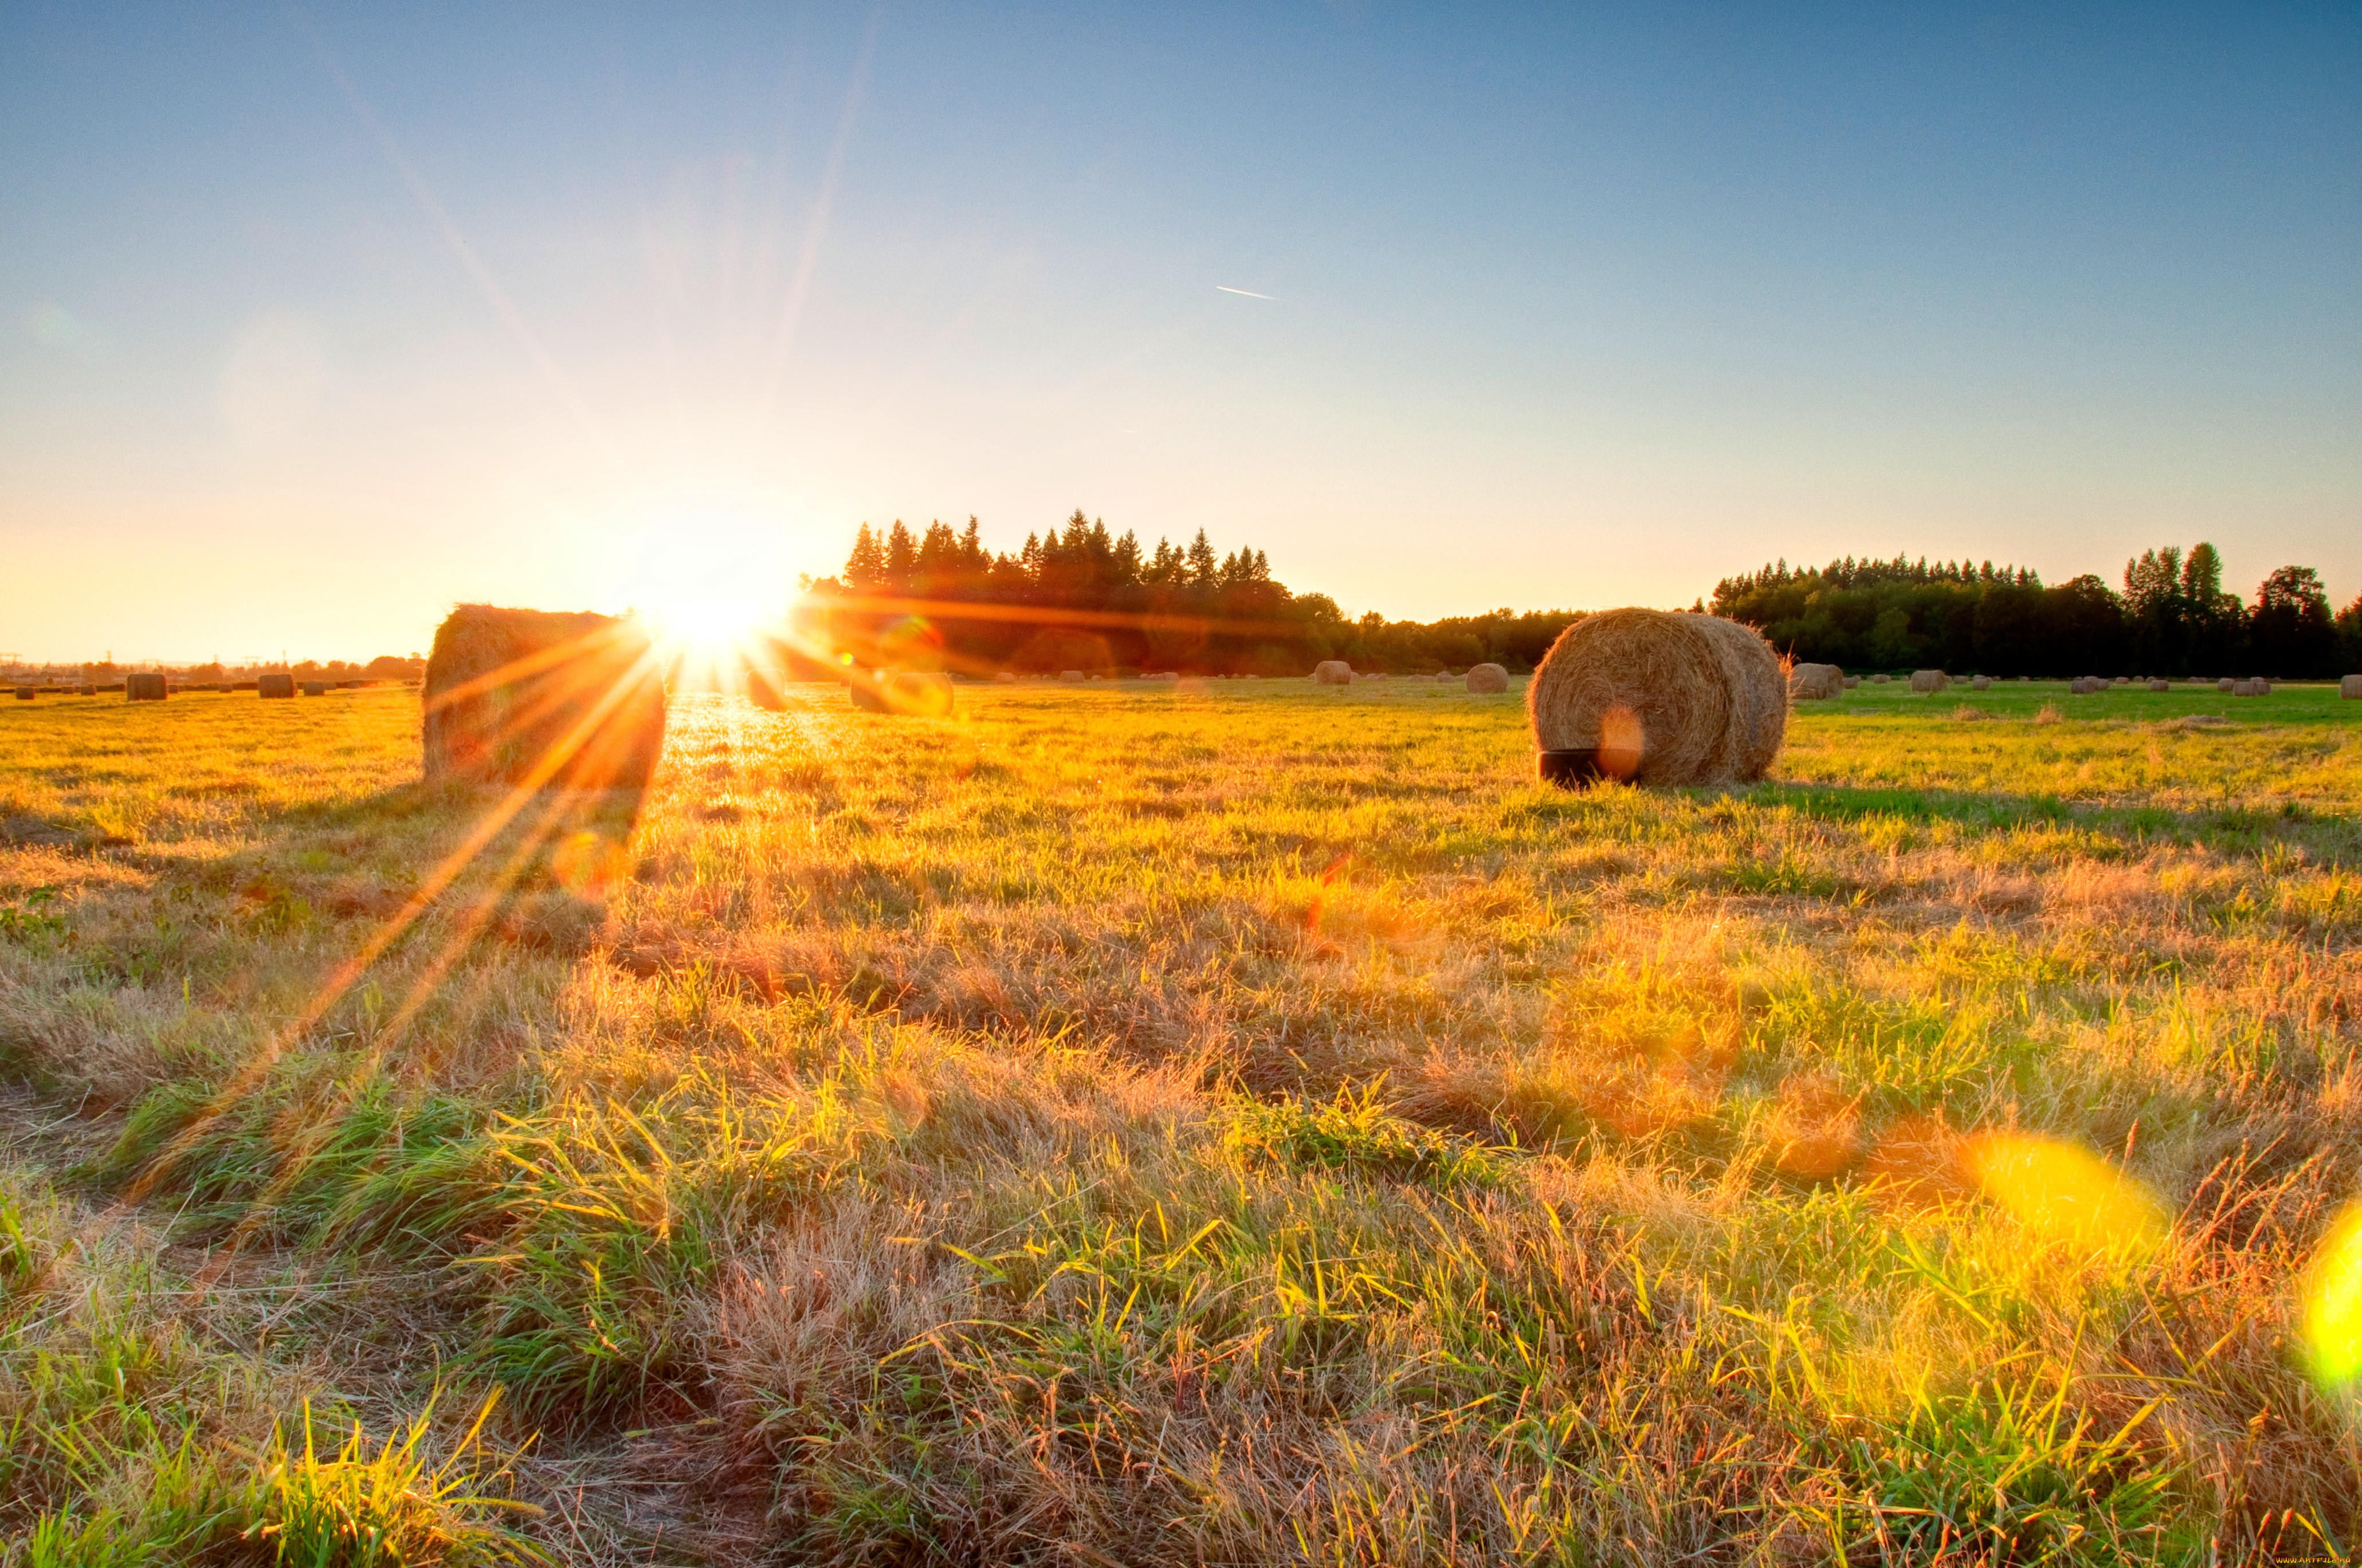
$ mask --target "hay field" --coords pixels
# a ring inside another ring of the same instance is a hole
[[[1407,682],[963,687],[951,720],[859,714],[835,688],[792,688],[789,712],[680,698],[660,778],[635,827],[608,806],[529,804],[463,863],[453,858],[501,796],[419,785],[413,695],[39,701],[0,714],[0,1531],[6,1562],[360,1562],[370,1528],[414,1561],[1528,1563],[2333,1561],[2362,1541],[2362,1430],[2306,1360],[2307,1265],[2362,1181],[2362,708],[2324,689],[2069,697],[2058,684],[1915,697],[1897,684],[1799,707],[1772,782],[1741,791],[1551,793],[1534,784],[1520,699]]]

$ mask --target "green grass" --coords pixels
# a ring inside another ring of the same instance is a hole
[[[2068,696],[2058,683],[1915,697],[1894,685],[1800,709],[1772,782],[1736,792],[1539,787],[1518,700],[1431,686],[1216,682],[963,689],[948,721],[863,715],[821,687],[773,715],[709,697],[677,700],[664,773],[636,821],[619,801],[535,801],[469,856],[454,858],[499,797],[415,782],[415,698],[383,690],[304,701],[61,700],[0,713],[0,1561],[580,1562],[2094,1562],[2333,1560],[2362,1540],[2356,1402],[2302,1339],[2309,1262],[2361,1182],[2362,708],[2323,688]]]

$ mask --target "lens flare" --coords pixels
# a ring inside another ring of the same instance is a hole
[[[2163,1208],[2143,1187],[2087,1151],[2063,1142],[2019,1134],[1986,1133],[1970,1141],[1967,1161],[1984,1194],[2010,1212],[2032,1235],[2087,1255],[2145,1255],[2163,1241],[2168,1222]]]
[[[2346,1206],[2308,1270],[2304,1292],[2303,1338],[2314,1379],[2332,1391],[2362,1392],[2356,1386],[2362,1382],[2362,1201]]]

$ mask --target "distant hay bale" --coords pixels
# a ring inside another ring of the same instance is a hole
[[[1084,671],[1074,669],[1068,669],[1061,672],[1059,679],[1062,682],[1068,682],[1078,683],[1087,679]]]
[[[2232,678],[2225,677],[2218,679],[2216,683],[2216,689],[2218,692],[2225,694],[2233,694],[2237,682]]]
[[[296,693],[292,675],[285,672],[272,672],[260,675],[256,683],[259,697],[263,699],[292,699]]]
[[[302,694],[307,698],[316,698],[324,695],[327,688],[326,683],[315,681],[302,683]]]
[[[2152,679],[2147,683],[2147,690],[2153,693],[2169,692],[2171,689],[2171,681],[2162,679]]]
[[[1848,684],[1839,667],[1820,663],[1800,663],[1791,668],[1788,675],[1788,689],[1791,700],[1808,701],[1828,700],[1840,696]]]
[[[1178,671],[1164,671],[1162,672],[1150,672],[1143,675],[1142,679],[1147,682],[1177,684],[1180,679]]]
[[[1947,690],[1951,683],[1949,676],[1942,669],[1921,669],[1914,672],[1911,678],[1911,689],[1915,693],[1937,693]]]
[[[1873,684],[1888,684],[1892,679],[1886,672],[1874,673],[1871,678]]]
[[[589,613],[566,613],[462,603],[437,627],[422,685],[422,746],[425,778],[579,789],[646,789],[655,771],[663,747],[666,696],[661,673],[646,632],[635,622]]]
[[[1319,662],[1310,678],[1316,684],[1345,686],[1352,682],[1354,673],[1346,661],[1331,659]]]
[[[2096,694],[2108,689],[2108,683],[2099,677],[2077,677],[2070,682],[2069,690],[2070,694],[2077,695]]]
[[[2341,699],[2362,700],[2362,674],[2349,674],[2340,678],[2339,691]]]
[[[2125,686],[2129,684],[2129,678],[2120,676],[2113,679],[2110,684],[2114,686]]]
[[[1505,667],[1496,663],[1486,662],[1472,667],[1463,679],[1464,690],[1470,693],[1482,694],[1496,694],[1505,692],[1508,686],[1508,676]]]
[[[2261,697],[2269,695],[2271,688],[2269,681],[2261,677],[2233,682],[2233,695],[2237,696]]]
[[[1989,690],[1992,684],[1992,678],[1985,676],[1980,675],[1973,678],[1970,682],[1971,690],[1979,692]]]
[[[1597,750],[1603,772],[1643,783],[1681,785],[1758,778],[1784,737],[1788,695],[1776,656],[1753,630],[1710,616],[1630,608],[1590,614],[1566,627],[1528,684],[1527,704],[1540,750]]]
[[[1861,681],[1861,678],[1858,676],[1846,676],[1843,679],[1844,689],[1850,690],[1858,688]]]
[[[31,701],[37,699],[38,691],[35,687],[28,685],[19,685],[15,688],[16,700],[22,701]]]
[[[994,679],[997,683],[1009,684],[1015,684],[1019,679],[1013,671],[1004,669],[997,672]]]
[[[127,701],[165,701],[169,692],[166,679],[162,674],[152,672],[135,672],[126,675],[124,686]]]

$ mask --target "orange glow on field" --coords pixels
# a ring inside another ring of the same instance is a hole
[[[2326,1236],[2307,1274],[2304,1294],[2303,1336],[2308,1359],[2317,1383],[2333,1391],[2354,1388],[2362,1376],[2362,1203],[2349,1205]]]
[[[2061,1243],[2079,1254],[2139,1255],[2153,1250],[2165,1235],[2168,1216],[2147,1189],[2086,1150],[2055,1140],[2009,1133],[1988,1133],[1970,1141],[1968,1163],[1985,1195],[2009,1211],[2030,1234],[2043,1242]]]

